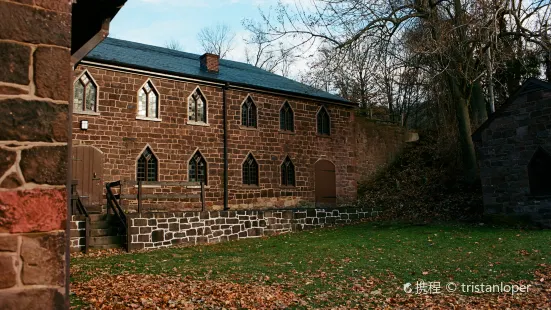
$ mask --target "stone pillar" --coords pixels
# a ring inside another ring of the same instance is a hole
[[[66,270],[68,262],[66,234],[67,194],[68,138],[71,60],[71,0],[0,0],[0,309],[62,309],[68,307]]]

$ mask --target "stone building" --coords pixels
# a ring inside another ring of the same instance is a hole
[[[339,97],[243,63],[219,59],[217,55],[206,54],[202,56],[121,40],[107,38],[87,55],[75,70],[74,82],[73,139],[74,178],[79,180],[79,194],[97,205],[103,205],[103,183],[120,180],[197,182],[193,185],[179,187],[147,186],[143,192],[152,195],[162,193],[198,193],[198,182],[205,182],[205,204],[208,210],[274,208],[346,203],[355,199],[358,176],[354,114],[356,105]],[[197,198],[144,201],[144,211],[178,211],[201,208]],[[125,208],[132,211],[133,200],[127,200]],[[136,192],[135,185],[124,192]]]
[[[531,78],[524,83],[517,92],[472,135],[476,147],[483,190],[484,211],[486,215],[510,217],[520,221],[529,221],[545,227],[551,227],[551,182],[549,178],[551,171],[551,84],[546,82]]]

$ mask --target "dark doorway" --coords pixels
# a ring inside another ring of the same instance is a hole
[[[336,180],[335,165],[331,162],[327,160],[320,160],[315,163],[315,199],[316,207],[335,206],[336,204]]]
[[[544,195],[551,195],[551,155],[543,149],[539,147],[534,154],[528,165],[528,172],[530,189],[530,193],[537,196]]]
[[[103,202],[103,153],[97,148],[90,146],[74,146],[72,149],[72,179],[77,181],[77,191],[83,204],[88,208],[95,209],[102,206]]]

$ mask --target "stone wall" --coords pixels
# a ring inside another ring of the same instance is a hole
[[[70,247],[71,251],[83,251],[85,246],[86,228],[86,220],[85,216],[77,216],[73,215],[71,218],[70,229]]]
[[[206,205],[209,210],[218,210],[223,208],[223,151],[222,86],[192,81],[163,78],[138,73],[117,71],[87,64],[79,65],[75,73],[76,79],[85,69],[98,85],[99,97],[97,114],[73,114],[73,144],[90,145],[99,148],[104,154],[105,162],[103,172],[105,182],[127,179],[136,180],[136,159],[148,144],[159,160],[159,181],[188,181],[187,163],[198,149],[206,159],[208,172],[208,183],[206,189]],[[330,136],[319,136],[316,131],[316,114],[322,103],[280,95],[231,89],[227,91],[228,117],[229,207],[233,209],[281,208],[314,203],[314,163],[320,159],[330,160],[336,165],[337,195],[339,201],[344,202],[355,198],[357,173],[355,169],[354,127],[349,124],[354,120],[353,107],[325,104],[331,116],[332,127]],[[150,78],[160,96],[159,121],[136,119],[137,91]],[[189,123],[187,117],[187,99],[198,86],[207,100],[207,124]],[[200,210],[200,204],[196,199],[143,203],[144,210],[152,211]],[[259,164],[259,186],[243,186],[241,166],[250,151]],[[250,94],[258,108],[258,128],[245,128],[241,126],[241,104]],[[295,122],[295,132],[279,131],[279,110],[286,100],[294,110]],[[287,155],[292,159],[296,172],[296,186],[281,186],[280,167]],[[163,193],[183,193],[198,194],[198,188],[144,188],[144,194]],[[82,120],[89,120],[89,129],[84,131],[79,128]],[[133,204],[124,207],[131,211],[136,210]]]
[[[315,192],[314,176],[314,163],[321,159],[331,160],[336,166],[337,199],[340,205],[356,199],[357,183],[360,178],[368,178],[391,161],[402,149],[404,142],[404,132],[399,126],[377,123],[355,118],[354,108],[324,103],[331,116],[331,136],[324,136],[316,134],[316,114],[322,103],[278,95],[232,89],[227,91],[228,113],[229,209],[250,209],[283,208],[313,205]],[[147,144],[159,159],[159,181],[187,181],[187,164],[192,155],[199,150],[207,161],[208,173],[208,183],[206,189],[206,205],[208,210],[220,210],[223,206],[223,157],[222,86],[192,81],[161,78],[141,73],[117,71],[88,63],[77,68],[75,78],[86,70],[99,86],[98,114],[73,114],[73,140],[75,145],[89,145],[99,148],[104,154],[105,161],[103,172],[105,182],[136,178],[136,159]],[[160,121],[136,119],[137,91],[150,78],[160,96]],[[187,119],[187,99],[198,86],[207,100],[207,124],[190,123]],[[160,212],[190,210],[200,210],[200,204],[196,199],[181,200],[143,201],[144,210]],[[250,151],[259,163],[260,171],[260,186],[242,185],[241,165]],[[258,108],[258,128],[243,128],[240,123],[241,104],[250,94]],[[279,110],[287,100],[295,113],[295,129],[292,133],[279,130]],[[290,156],[296,171],[296,186],[281,186],[280,167],[286,156]],[[177,193],[198,194],[198,188],[154,188],[144,188],[144,194]],[[136,201],[126,201],[124,208],[131,212],[136,211]],[[89,121],[89,130],[81,130],[79,123],[83,120]],[[136,193],[136,188],[126,188],[125,194]]]
[[[68,306],[66,291],[65,230],[67,208],[66,189],[68,130],[68,106],[70,85],[71,1],[40,0],[14,1],[0,0],[0,309],[60,309]]]
[[[333,208],[331,209],[301,209],[267,210],[217,211],[193,212],[155,213],[132,214],[128,216],[128,231],[131,236],[129,250],[136,250],[157,248],[180,244],[187,244],[191,245],[205,243],[212,243],[249,238],[255,238],[277,234],[319,228],[339,224],[345,224],[378,215],[378,211],[371,208]]]
[[[394,124],[373,120],[358,117],[355,122],[357,155],[357,166],[359,183],[374,176],[394,160],[401,152],[409,138],[407,130]]]
[[[551,196],[537,196],[531,194],[528,173],[528,166],[537,149],[541,147],[549,153],[551,149],[551,129],[550,125],[551,115],[551,91],[542,90],[519,95],[495,114],[494,118],[485,129],[476,134],[473,138],[476,147],[483,189],[483,198],[485,209],[485,214],[492,216],[502,215],[514,217],[518,220],[525,220],[534,222],[546,227],[551,227]]]

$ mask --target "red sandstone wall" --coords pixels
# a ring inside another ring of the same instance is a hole
[[[357,117],[355,126],[356,132],[356,140],[357,154],[356,164],[359,180],[361,182],[374,176],[394,160],[401,152],[406,142],[406,131],[402,128],[395,125]]]
[[[332,134],[329,138],[316,135],[316,113],[320,104],[286,97],[250,92],[258,108],[258,129],[254,130],[240,128],[240,105],[249,93],[235,90],[228,90],[228,104],[229,203],[232,208],[250,208],[281,207],[314,202],[314,163],[321,158],[330,160],[336,164],[337,174],[337,195],[342,202],[356,197],[356,172],[353,162],[355,156],[354,143],[354,127],[349,124],[353,119],[352,108],[327,105],[332,121]],[[73,143],[97,146],[106,156],[104,170],[105,182],[121,179],[135,179],[136,158],[148,143],[160,160],[160,181],[187,181],[187,163],[197,147],[206,159],[208,168],[208,187],[206,193],[207,204],[210,209],[221,209],[223,204],[223,157],[222,88],[218,86],[199,85],[208,102],[208,126],[187,125],[187,98],[199,84],[195,83],[156,78],[151,79],[160,94],[160,122],[136,120],[137,91],[149,77],[131,73],[118,72],[92,67],[79,66],[75,73],[75,78],[86,68],[99,85],[99,116],[73,114]],[[251,188],[241,185],[241,164],[249,152],[253,153],[260,166],[260,186]],[[291,157],[296,168],[296,188],[281,187],[279,167],[287,154]],[[295,133],[284,133],[279,131],[279,109],[287,99],[295,112]],[[198,203],[162,203],[164,209],[198,208]],[[91,123],[88,131],[79,130],[79,122],[84,119]],[[164,189],[147,189],[152,192],[160,192]],[[188,188],[174,191],[191,192]]]
[[[10,1],[0,0],[0,309],[58,309],[66,307],[65,246],[66,195],[67,145],[68,139],[67,128],[70,81],[71,1],[44,0]]]

